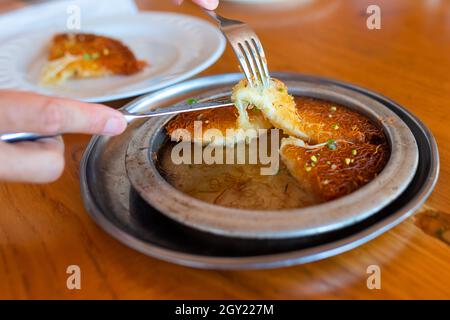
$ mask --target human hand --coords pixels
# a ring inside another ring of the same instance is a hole
[[[48,97],[32,93],[13,91],[0,91],[0,133],[25,132],[32,132],[49,135],[54,135],[64,133],[82,133],[108,135],[114,135],[119,134],[125,130],[127,123],[122,114],[118,111],[102,105],[85,103],[67,99]],[[23,182],[43,183],[54,181],[62,174],[64,166],[64,145],[61,137],[38,140],[34,142],[20,142],[12,144],[0,141],[0,180]]]
[[[216,9],[219,3],[219,0],[191,0],[195,3],[200,6],[206,8],[204,9],[212,10]],[[182,4],[184,0],[173,0],[173,1],[175,4],[180,5]]]

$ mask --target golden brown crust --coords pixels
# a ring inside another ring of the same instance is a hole
[[[225,137],[227,133],[227,129],[232,129],[236,130],[240,129],[237,119],[238,119],[238,111],[235,107],[231,106],[229,107],[225,107],[200,111],[197,111],[182,113],[170,120],[166,127],[166,131],[170,136],[178,129],[183,129],[187,130],[191,137],[195,136],[194,122],[201,122],[202,126],[201,127],[203,135],[206,130],[213,129],[219,130]],[[254,125],[256,129],[260,128],[262,129],[271,127],[270,123],[265,120],[261,112],[256,109],[248,110],[248,115],[250,122]],[[209,141],[204,140],[202,144],[207,144]],[[197,141],[204,137],[195,137]],[[233,139],[231,140],[237,142],[240,138]],[[242,139],[245,136],[241,136]]]
[[[384,167],[388,160],[390,151],[384,133],[367,118],[344,107],[324,101],[307,98],[297,98],[299,112],[304,124],[303,128],[313,143],[322,143],[332,139],[333,143],[314,149],[308,149],[290,144],[284,145],[279,152],[290,173],[310,191],[325,201],[331,200],[349,194],[372,180]]]
[[[226,128],[235,128],[238,113],[235,107],[231,106],[229,107],[225,107],[201,111],[197,111],[182,113],[173,118],[166,126],[167,133],[170,135],[177,129],[185,129],[192,134],[194,133],[194,121],[202,121],[202,130],[213,129],[218,129],[225,135]]]
[[[298,114],[301,119],[301,129],[308,135],[310,144],[316,144],[325,142],[331,139],[337,140],[344,139],[351,142],[374,142],[385,136],[382,133],[369,119],[343,106],[317,99],[302,97],[296,98]]]

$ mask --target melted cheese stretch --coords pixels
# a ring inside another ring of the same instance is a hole
[[[301,129],[301,120],[296,110],[296,105],[293,97],[288,94],[287,87],[280,81],[276,79],[270,79],[270,85],[266,88],[262,86],[254,87],[249,86],[247,80],[243,79],[233,88],[232,99],[239,111],[238,123],[240,128],[251,128],[252,124],[250,122],[246,111],[249,106],[253,106],[261,110],[265,118],[271,122],[274,127],[281,129],[288,135],[303,139],[308,139],[308,137]]]
[[[329,143],[328,142],[312,145],[310,145],[306,144],[303,140],[293,137],[289,136],[291,137],[283,138],[281,141],[281,145],[280,150],[284,148],[286,146],[291,145],[299,147],[306,149],[316,149],[327,145]]]
[[[70,64],[78,60],[78,58],[74,56],[70,55],[66,55],[63,57],[50,62],[44,67],[42,72],[40,81],[44,84],[56,83],[61,82],[65,80],[71,76],[71,73],[65,71]]]
[[[53,84],[62,83],[67,80],[74,77],[86,78],[95,77],[103,77],[111,74],[111,72],[105,68],[90,61],[84,60],[82,56],[75,56],[68,54],[60,58],[51,61],[43,68],[40,80],[42,84]]]

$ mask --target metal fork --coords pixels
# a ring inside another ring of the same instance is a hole
[[[258,85],[258,82],[262,83],[266,88],[269,84],[270,77],[263,48],[259,39],[253,30],[246,24],[240,21],[225,18],[210,10],[203,10],[211,17],[218,22],[220,30],[225,35],[233,49],[240,63],[242,69],[250,85],[254,87]]]
[[[170,107],[154,109],[143,113],[137,113],[129,112],[126,108],[118,111],[122,112],[127,122],[129,122],[135,119],[143,118],[147,118],[190,112],[210,109],[230,106],[234,106],[234,103],[229,100],[229,98],[216,98],[212,99],[207,99],[196,101],[183,101]],[[23,132],[18,133],[10,133],[0,134],[0,141],[12,143],[26,141],[35,141],[41,139],[54,137],[60,135],[45,135],[37,133]]]

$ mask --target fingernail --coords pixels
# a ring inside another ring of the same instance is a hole
[[[177,5],[181,5],[183,1],[184,0],[173,0],[174,4]]]
[[[125,130],[126,126],[126,122],[124,119],[118,118],[109,118],[111,119],[107,120],[106,124],[103,130],[103,134],[108,135],[116,135],[121,133]]]
[[[219,3],[219,1],[217,0],[197,0],[198,4],[209,10],[213,10],[216,9]]]
[[[208,1],[210,5],[210,10],[214,10],[217,9],[217,8],[219,4],[219,0],[210,0]]]
[[[219,0],[207,0],[210,4],[216,7],[219,5]]]

